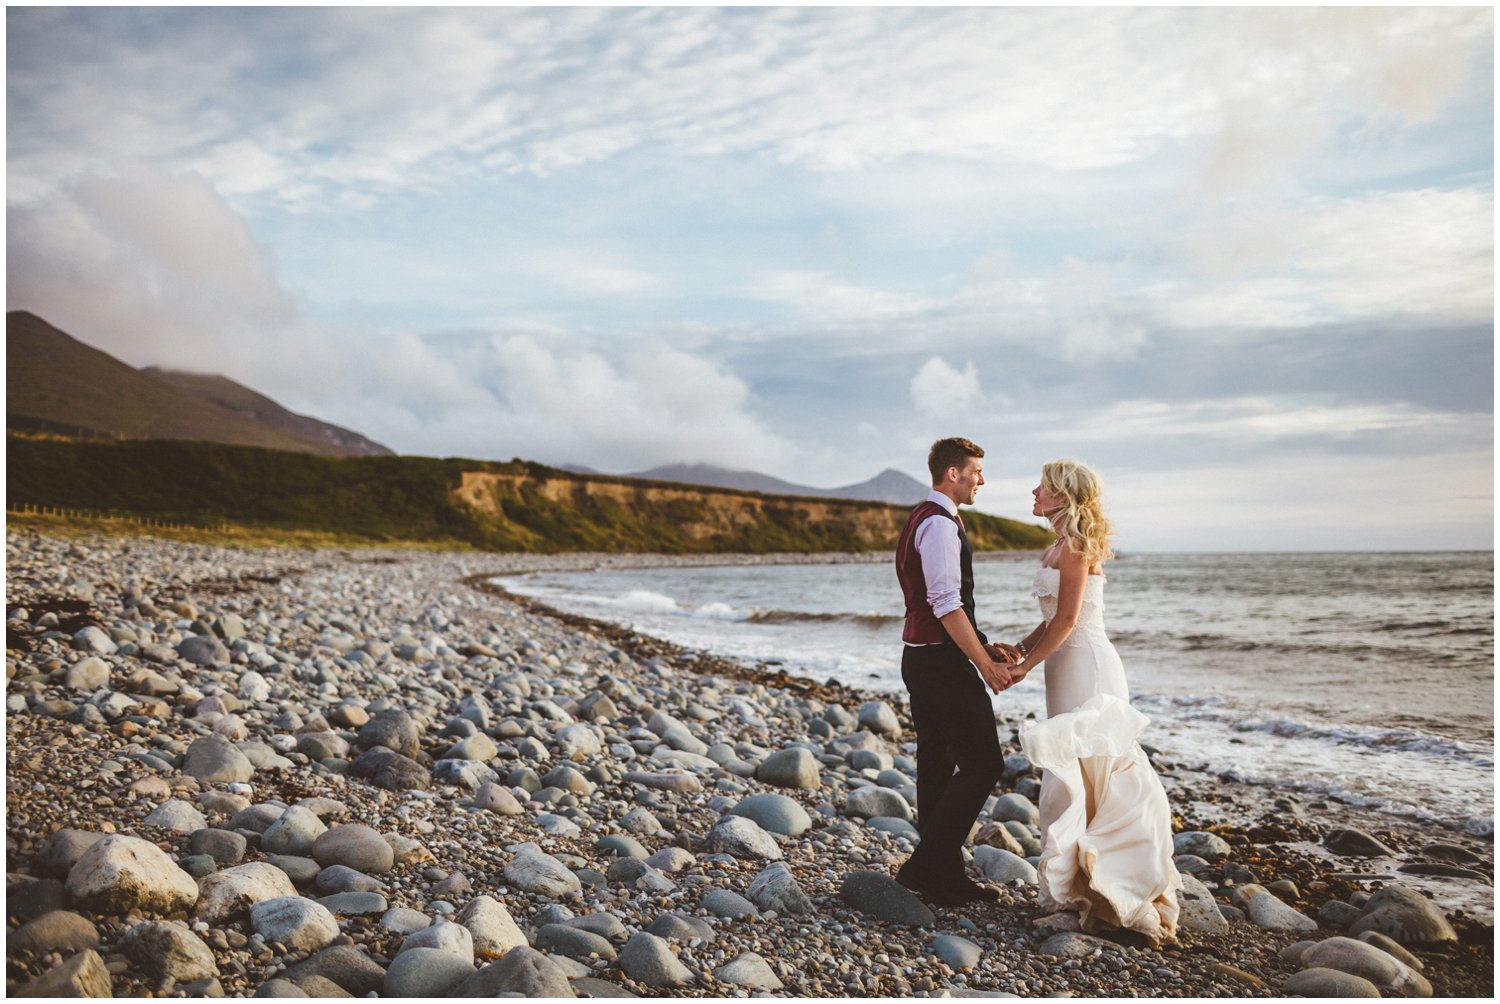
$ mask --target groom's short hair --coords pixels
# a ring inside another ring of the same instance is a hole
[[[964,437],[951,437],[935,441],[929,451],[928,466],[934,487],[942,481],[946,471],[950,467],[963,468],[969,458],[983,458],[985,454],[983,448]]]

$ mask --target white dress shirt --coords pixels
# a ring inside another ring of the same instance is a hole
[[[914,541],[920,557],[927,591],[926,596],[935,616],[939,619],[962,606],[960,561],[961,549],[956,520],[934,514],[922,522],[916,530]],[[948,513],[957,516],[958,505],[945,494],[934,490],[929,493],[927,500],[942,506]]]

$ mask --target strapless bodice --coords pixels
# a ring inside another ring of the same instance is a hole
[[[1104,593],[1105,577],[1101,574],[1087,576],[1084,590],[1083,605],[1074,631],[1103,631]],[[1040,602],[1043,617],[1049,621],[1056,617],[1060,582],[1060,570],[1044,566],[1039,568],[1034,578],[1032,593]]]

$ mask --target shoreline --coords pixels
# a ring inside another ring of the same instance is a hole
[[[849,792],[868,784],[839,745],[808,728],[837,703],[851,716],[867,701],[886,701],[903,717],[896,697],[735,663],[550,608],[478,580],[544,567],[604,567],[641,556],[507,555],[350,549],[238,551],[137,538],[29,539],[10,534],[7,605],[70,596],[106,628],[122,623],[143,597],[160,613],[176,602],[193,608],[130,621],[165,645],[183,619],[211,625],[231,614],[243,622],[233,661],[199,665],[106,653],[107,690],[137,702],[132,714],[97,721],[80,710],[100,692],[65,685],[81,654],[61,639],[28,632],[29,651],[8,648],[7,826],[12,872],[44,883],[45,825],[142,834],[185,859],[192,835],[144,819],[167,802],[186,802],[223,830],[250,805],[316,798],[330,828],[359,819],[407,851],[381,879],[383,904],[437,918],[483,894],[495,898],[536,945],[556,906],[616,917],[628,935],[670,911],[711,924],[711,939],[676,941],[674,955],[692,974],[679,986],[654,986],[603,954],[552,963],[573,978],[649,995],[718,996],[752,989],[729,978],[728,964],[750,952],[761,957],[786,994],[801,996],[923,995],[972,992],[1265,996],[1277,993],[1299,968],[1279,955],[1298,938],[1236,919],[1222,934],[1184,933],[1182,944],[1159,950],[1108,940],[1080,960],[1041,953],[1048,935],[1030,928],[1035,892],[1023,882],[1003,886],[1001,903],[939,914],[930,927],[902,927],[853,910],[840,896],[840,880],[854,870],[890,872],[909,846],[844,811]],[[1286,902],[1308,915],[1396,879],[1406,884],[1460,881],[1394,872],[1421,855],[1422,832],[1383,832],[1397,857],[1362,859],[1317,854],[1330,825],[1317,808],[1271,815],[1240,785],[1194,778],[1173,802],[1178,828],[1216,831],[1232,845],[1229,864],[1297,887]],[[500,776],[533,762],[538,776],[571,761],[558,755],[559,729],[537,710],[539,699],[602,734],[602,749],[571,762],[593,788],[541,803],[524,787],[518,815],[474,807],[477,790],[436,779],[465,699],[490,703],[486,729],[497,754],[475,762]],[[722,812],[749,794],[778,794],[802,804],[813,827],[773,842],[813,912],[757,910],[759,917],[730,920],[703,906],[712,891],[745,896],[771,859],[725,852],[709,841]],[[317,952],[269,947],[243,912],[209,920],[200,934],[215,955],[221,990],[241,995],[337,949],[353,949],[390,971],[401,942],[377,912],[340,914],[336,943]],[[419,725],[418,763],[430,774],[426,790],[389,790],[347,776],[362,744],[354,704],[377,707],[382,699],[407,709]],[[1417,950],[1439,994],[1488,996],[1493,988],[1493,927],[1455,912],[1456,943]],[[169,763],[207,733],[237,734],[245,742],[288,762],[254,769],[244,810],[221,782],[199,781]],[[661,874],[672,887],[648,889],[611,875],[620,865],[595,844],[630,833],[620,822],[642,806],[657,815],[661,829],[634,837],[647,851],[695,860]],[[511,848],[530,841],[601,883],[552,897],[516,888]],[[829,757],[813,790],[769,786],[737,766],[797,742],[813,742]],[[98,952],[120,994],[159,988],[123,946],[126,917],[84,910],[98,931]],[[668,714],[728,761],[708,765],[664,744],[647,711]],[[10,952],[11,991],[65,964],[67,951]],[[699,779],[700,793],[656,793],[623,776],[631,771],[680,771]],[[968,969],[934,956],[934,937],[961,936],[979,949]],[[585,697],[614,696],[614,717],[581,717]],[[886,756],[902,756],[910,731],[876,737]],[[399,655],[391,641],[409,635],[418,651],[439,635],[452,645]],[[165,772],[127,751],[133,744],[169,755]],[[257,665],[269,692],[245,691],[244,677]],[[1484,871],[1493,879],[1493,845],[1475,840]],[[1347,807],[1329,807],[1330,821],[1358,827]],[[382,656],[354,660],[356,635]],[[242,860],[267,861],[256,833]],[[311,725],[324,716],[323,730],[296,732],[288,713]],[[1218,867],[1199,876],[1229,893]],[[205,699],[239,707],[205,712]],[[652,564],[683,564],[674,556],[656,556]],[[1307,938],[1342,933],[1327,925]],[[528,680],[531,698],[512,692]]]

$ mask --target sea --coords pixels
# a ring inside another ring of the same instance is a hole
[[[1356,553],[1130,554],[1106,565],[1105,620],[1129,677],[1133,703],[1152,720],[1141,740],[1177,767],[1310,800],[1330,798],[1375,812],[1488,837],[1494,828],[1494,552]],[[821,681],[830,678],[867,690],[900,692],[901,598],[890,561],[851,559],[843,562],[734,564],[704,567],[620,567],[501,576],[495,583],[560,610],[606,620],[679,644]],[[979,623],[992,640],[1016,641],[1041,620],[1031,589],[1037,554],[982,555],[974,563]],[[1045,715],[1043,670],[991,700],[1007,723]]]

